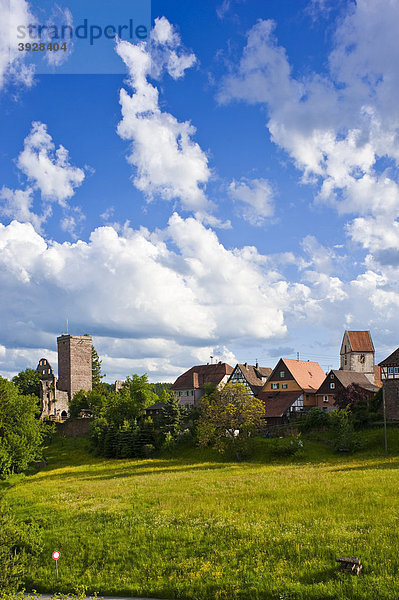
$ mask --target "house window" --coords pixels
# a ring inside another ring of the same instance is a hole
[[[334,379],[334,375],[332,372],[330,375],[331,380],[332,379]]]
[[[388,367],[388,374],[393,374],[394,370],[393,372],[393,367]]]
[[[309,394],[306,394],[306,401],[309,401],[310,397]]]
[[[284,383],[282,385],[282,389],[287,389],[288,388],[288,384]]]
[[[285,376],[285,371],[280,371],[280,378],[284,378]]]
[[[271,389],[275,390],[278,389],[279,389],[279,384],[277,383],[272,383],[271,385]]]
[[[328,395],[324,395],[323,398],[323,402],[327,402],[326,403],[330,400],[329,399]]]
[[[330,389],[334,389],[335,387],[335,383],[330,383]]]
[[[394,372],[395,374],[399,374],[399,367],[394,367]]]

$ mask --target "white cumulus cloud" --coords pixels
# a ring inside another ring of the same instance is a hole
[[[18,27],[25,27],[36,22],[31,12],[31,7],[28,1],[22,0],[0,0],[0,89],[10,80],[17,82],[30,87],[33,82],[34,69],[33,65],[27,65],[25,61],[25,53],[18,50],[18,44],[21,40],[18,37]]]
[[[294,77],[286,50],[279,45],[276,33],[276,23],[270,20],[260,20],[248,33],[247,42],[240,59],[221,81],[218,97],[220,102],[240,101],[267,106],[268,116],[267,126],[272,141],[288,153],[301,173],[303,181],[318,184],[317,202],[329,203],[342,214],[351,214],[359,217],[347,230],[357,241],[361,238],[360,229],[363,224],[367,228],[375,219],[388,221],[399,214],[399,184],[396,169],[399,164],[399,74],[396,62],[399,51],[397,28],[399,20],[399,4],[390,0],[363,0],[356,3],[348,3],[346,15],[337,24],[326,73],[313,73]],[[382,244],[387,237],[381,228],[377,228],[382,238]]]
[[[31,131],[24,141],[24,148],[18,157],[17,164],[19,168],[26,176],[35,189],[39,189],[43,198],[57,201],[63,206],[66,200],[73,196],[76,188],[80,186],[84,179],[85,175],[83,170],[70,164],[68,150],[61,145],[56,149],[52,137],[48,134],[46,124],[39,122],[33,122]]]
[[[158,19],[151,37],[156,41],[154,53],[162,58],[156,62],[152,60],[151,46],[144,42],[134,45],[122,40],[117,44],[117,52],[128,68],[129,82],[134,91],[131,96],[124,88],[120,93],[122,119],[118,126],[118,133],[122,138],[131,142],[131,151],[128,157],[129,162],[136,170],[134,185],[143,192],[148,200],[158,197],[167,200],[179,200],[184,209],[206,213],[212,207],[205,193],[205,186],[211,176],[206,154],[193,139],[196,129],[189,121],[179,122],[172,114],[160,110],[158,89],[147,80],[155,68],[158,76],[164,65],[174,78],[182,76],[185,69],[194,63],[193,55],[177,54],[180,44],[180,39],[166,19]]]
[[[273,190],[270,184],[266,179],[261,178],[257,178],[250,180],[243,177],[240,181],[233,180],[229,186],[229,195],[240,204],[240,213],[242,217],[252,225],[257,226],[261,226],[270,221],[274,214],[274,197]]]
[[[0,303],[3,326],[1,343],[9,348],[21,347],[21,340],[33,345],[61,332],[67,317],[77,332],[87,331],[102,339],[131,340],[130,353],[144,365],[152,361],[171,373],[189,361],[202,362],[211,354],[220,358],[232,356],[231,344],[249,339],[262,340],[286,334],[282,305],[287,303],[287,285],[278,273],[271,269],[267,257],[258,254],[255,248],[227,249],[220,243],[215,233],[193,218],[184,219],[174,213],[165,230],[152,233],[145,229],[134,230],[127,228],[120,235],[111,227],[101,227],[92,232],[89,242],[64,243],[48,242],[27,223],[12,222],[9,226],[0,225]],[[104,354],[112,356],[112,344],[104,344]]]

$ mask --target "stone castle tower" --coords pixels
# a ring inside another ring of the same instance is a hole
[[[375,382],[375,352],[371,336],[369,331],[350,331],[346,330],[343,337],[340,353],[340,370],[352,371],[364,374],[373,385]]]
[[[81,336],[64,334],[57,338],[58,350],[58,380],[48,360],[44,358],[40,359],[37,369],[41,376],[40,389],[40,394],[42,411],[41,418],[48,418],[59,421],[69,417],[69,403],[76,392],[82,389],[86,391],[92,390],[92,338],[88,335]]]
[[[75,393],[82,389],[86,391],[92,390],[92,337],[88,335],[79,336],[75,335],[63,334],[57,338],[58,352],[58,389],[68,392],[69,400],[71,400]]]

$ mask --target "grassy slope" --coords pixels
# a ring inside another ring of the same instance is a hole
[[[48,466],[43,471],[16,481],[6,489],[6,498],[19,518],[35,517],[45,530],[43,554],[32,562],[26,586],[42,591],[72,591],[77,584],[87,585],[90,592],[105,594],[205,599],[217,598],[242,599],[328,599],[399,598],[398,567],[399,469],[399,430],[390,430],[391,457],[385,458],[380,450],[383,446],[381,430],[368,432],[369,450],[351,457],[336,457],[319,442],[305,442],[305,455],[299,459],[271,461],[268,454],[269,440],[260,440],[255,461],[241,464],[225,462],[211,454],[193,450],[168,458],[142,461],[126,460],[116,461],[94,458],[86,452],[85,440],[58,440],[47,450]],[[358,578],[336,572],[335,558],[342,555],[359,556],[365,565],[365,574]],[[57,584],[51,553],[56,548],[61,551],[60,578]]]

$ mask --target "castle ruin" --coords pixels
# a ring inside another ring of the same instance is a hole
[[[41,417],[59,421],[69,417],[69,404],[75,393],[81,390],[92,391],[92,337],[88,335],[81,336],[77,335],[63,334],[57,338],[58,352],[58,380],[51,365],[47,359],[41,358],[37,367],[41,376],[40,389],[40,395],[42,410]]]

